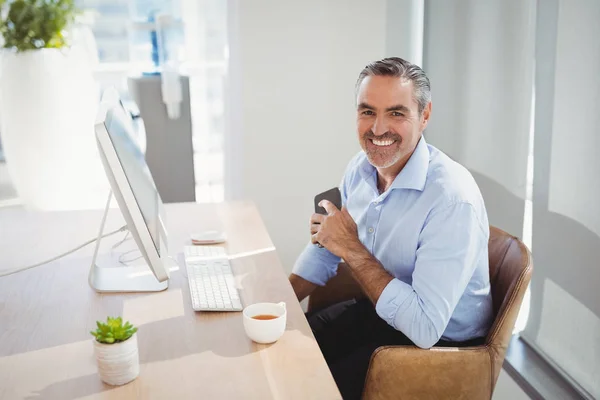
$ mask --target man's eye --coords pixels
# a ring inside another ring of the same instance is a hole
[[[362,115],[366,115],[371,116],[369,115],[374,115],[374,113],[370,110],[366,110],[362,112]]]
[[[392,116],[397,117],[402,117],[405,115],[399,112],[395,111],[393,113],[392,111]]]

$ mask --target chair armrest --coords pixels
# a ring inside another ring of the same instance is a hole
[[[487,346],[458,348],[448,347],[436,347],[426,350],[411,346],[384,346],[377,349],[372,355],[367,375],[363,397],[370,400],[375,399],[438,399],[442,398],[463,399],[490,399],[492,392],[492,379],[491,358]]]
[[[307,311],[309,312],[325,308],[330,305],[355,298],[361,298],[365,296],[358,283],[355,281],[349,268],[344,262],[338,265],[337,274],[327,282],[325,286],[316,288],[311,294],[309,298],[308,307]]]

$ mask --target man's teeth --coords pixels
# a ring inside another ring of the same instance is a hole
[[[373,143],[374,144],[378,146],[388,146],[394,143],[396,141],[394,140],[377,140],[373,139],[372,141]]]

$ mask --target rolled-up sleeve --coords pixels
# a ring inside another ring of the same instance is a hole
[[[299,257],[294,266],[292,272],[297,275],[311,282],[320,286],[324,286],[329,279],[336,275],[339,262],[342,260],[324,248],[319,248],[311,243],[309,243]]]
[[[337,274],[338,265],[341,261],[341,258],[334,255],[325,248],[319,248],[310,241],[298,258],[293,268],[292,272],[297,275],[311,282],[320,286],[324,286],[328,280]],[[348,197],[348,183],[351,178],[349,174],[360,155],[360,153],[349,162],[339,187],[343,206],[347,205]]]
[[[396,329],[402,332],[418,346],[422,348],[430,348],[440,340],[456,306],[464,292],[481,257],[486,256],[487,243],[489,235],[480,222],[471,204],[467,203],[455,203],[437,212],[433,211],[427,220],[419,237],[419,243],[411,285],[395,278],[386,286],[376,304],[376,310],[379,316]]]

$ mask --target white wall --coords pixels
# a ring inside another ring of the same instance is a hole
[[[226,172],[226,198],[251,199],[256,203],[286,270],[290,272],[296,258],[309,239],[308,221],[313,209],[313,198],[317,193],[338,185],[349,160],[359,149],[355,127],[354,100],[354,84],[359,73],[366,64],[385,55],[386,1],[338,0],[332,1],[310,0],[301,1],[231,0],[229,6],[230,57],[228,114]]]
[[[424,5],[425,0],[388,0],[386,12],[386,56],[395,56],[403,58],[410,61],[416,65],[423,66],[423,46],[424,24]]]
[[[424,42],[424,68],[431,80],[433,111],[425,136],[429,143],[437,147],[470,170],[478,184],[484,198],[490,223],[517,236],[522,236],[527,185],[527,168],[532,117],[531,110],[534,66],[535,0],[514,0],[492,1],[466,0],[459,1],[427,0],[425,9]]]

